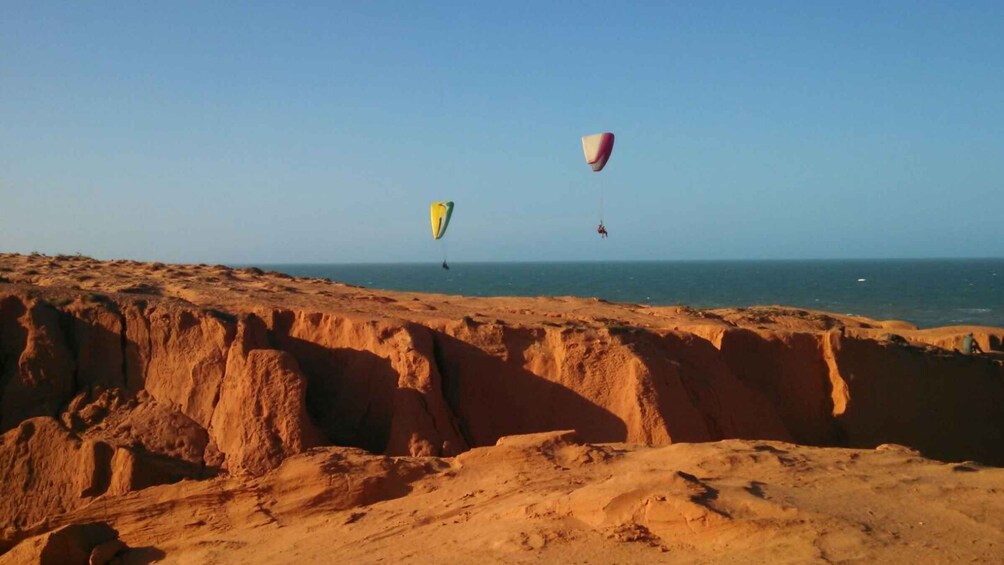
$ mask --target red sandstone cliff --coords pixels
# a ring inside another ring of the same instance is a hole
[[[1004,363],[993,356],[966,357],[950,350],[970,328],[921,331],[904,324],[777,308],[709,312],[615,304],[581,299],[481,299],[373,291],[322,281],[209,266],[185,266],[0,255],[0,379],[0,528],[24,529],[50,516],[85,506],[96,497],[217,474],[260,476],[313,446],[350,446],[388,455],[453,456],[475,447],[494,445],[502,436],[572,428],[586,442],[628,442],[655,445],[739,438],[790,441],[814,445],[874,447],[885,442],[909,445],[934,458],[1004,465]],[[975,328],[984,350],[1000,349],[1003,329]]]

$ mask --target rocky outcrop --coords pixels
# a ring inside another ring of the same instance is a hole
[[[611,331],[562,328],[529,329],[465,322],[445,325],[436,335],[437,355],[448,399],[470,446],[493,445],[498,437],[557,429],[575,429],[586,442],[625,441],[660,445],[676,441],[707,441],[731,437],[789,438],[788,434],[767,401],[759,392],[746,386],[731,374],[712,344],[693,335],[676,332],[661,334],[633,329]]]
[[[165,279],[140,280],[115,291],[0,283],[0,429],[5,430],[0,462],[8,508],[0,527],[25,527],[47,515],[86,505],[96,497],[217,474],[261,476],[294,455],[322,445],[349,446],[387,455],[450,456],[495,443],[504,436],[573,428],[584,441],[662,444],[742,438],[863,447],[900,442],[936,458],[1004,463],[1004,364],[989,357],[971,357],[921,344],[920,332],[889,323],[853,327],[830,316],[765,311],[733,317],[684,311],[639,311],[628,306],[601,305],[629,320],[520,309],[504,315],[434,316],[430,305],[388,310],[398,299],[358,290],[336,308],[324,306],[338,287],[315,281],[298,282],[285,277],[259,287],[285,298],[318,287],[315,307],[286,308],[259,298],[231,304],[229,291],[203,297],[184,286],[171,295]],[[236,271],[209,267],[184,271],[210,285],[240,279]],[[911,338],[872,335],[891,328]],[[241,272],[250,285],[265,275]],[[995,332],[979,335],[990,349]],[[927,337],[950,345],[954,336]]]
[[[0,327],[4,333],[0,335],[0,349],[4,352],[0,385],[2,392],[0,399],[0,431],[10,430],[25,419],[37,416],[55,416],[63,404],[75,393],[78,367],[64,337],[60,322],[62,312],[45,302],[25,302],[9,297],[1,297],[0,302]]]
[[[41,520],[50,515],[61,513],[79,506],[81,499],[98,495],[107,490],[111,473],[110,462],[114,449],[106,443],[81,440],[50,417],[38,417],[22,421],[18,427],[3,434],[0,447],[0,516],[4,517],[3,527],[23,527]]]
[[[742,381],[766,394],[796,442],[808,444],[871,447],[887,442],[913,446],[928,456],[949,460],[973,459],[993,464],[1004,464],[1004,415],[996,408],[1004,397],[1004,366],[991,358],[968,356],[898,340],[855,337],[833,330],[817,333],[775,332],[737,328],[709,330],[709,338],[720,350],[732,370]]]
[[[210,431],[218,447],[225,455],[225,465],[230,471],[259,475],[279,465],[285,458],[322,443],[321,435],[308,416],[305,403],[307,383],[295,359],[289,353],[269,348],[265,326],[257,317],[248,316],[239,324],[236,337],[228,353],[225,375],[212,416]]]
[[[442,393],[442,377],[435,358],[433,335],[429,328],[400,320],[370,320],[329,314],[275,310],[264,314],[276,345],[296,358],[308,379],[307,406],[309,413],[331,443],[365,448],[371,451],[400,455],[451,455],[466,449],[467,445],[460,435]]]
[[[70,430],[82,438],[103,441],[115,446],[136,448],[146,453],[186,463],[194,467],[206,465],[207,452],[211,452],[208,433],[195,422],[169,405],[155,400],[144,391],[134,395],[120,389],[91,388],[77,395],[69,404],[62,415],[62,422]]]
[[[118,534],[116,530],[104,522],[93,522],[80,524],[71,524],[28,540],[18,545],[16,549],[0,557],[0,565],[36,563],[40,565],[103,565],[110,562],[115,556],[125,550],[126,546],[117,538]]]
[[[149,340],[145,348],[141,342],[137,344],[139,360],[145,367],[142,377],[143,387],[153,398],[173,405],[204,428],[208,428],[218,399],[227,364],[228,353],[236,332],[236,324],[232,319],[193,309],[159,305],[146,308],[141,323],[140,333],[148,333]]]
[[[812,445],[834,445],[841,443],[841,433],[833,414],[832,384],[829,379],[829,366],[824,354],[822,338],[827,333],[783,332],[738,328],[714,328],[705,336],[720,352],[730,372],[749,387],[765,395],[774,411],[794,441]]]
[[[87,505],[102,495],[123,493],[158,484],[172,483],[187,478],[202,478],[209,475],[201,461],[186,460],[186,451],[200,442],[198,430],[181,427],[142,435],[140,439],[122,437],[129,428],[129,421],[137,421],[153,412],[149,409],[133,411],[132,418],[123,418],[118,428],[111,430],[89,430],[79,435],[51,417],[37,417],[22,421],[18,427],[5,433],[0,440],[0,512],[3,519],[0,527],[22,528],[54,515]],[[155,449],[163,447],[162,452],[150,451],[143,442]],[[156,445],[161,438],[166,444]],[[170,417],[158,422],[170,422]]]
[[[847,446],[870,447],[884,443],[897,443],[910,446],[929,456],[955,461],[970,459],[1004,466],[1004,412],[1001,408],[1004,397],[1004,367],[999,363],[894,343],[883,343],[868,339],[842,338],[831,336],[831,345],[828,349],[844,398],[835,407],[834,416],[842,429]]]

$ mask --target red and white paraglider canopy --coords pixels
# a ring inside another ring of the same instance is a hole
[[[594,172],[598,172],[602,170],[606,164],[611,154],[614,143],[614,134],[609,132],[583,136],[582,143],[586,162],[591,166]]]

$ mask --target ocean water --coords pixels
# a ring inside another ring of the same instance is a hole
[[[298,276],[319,277],[372,288],[478,296],[563,296],[598,297],[612,301],[659,305],[686,305],[698,308],[732,307],[758,305],[783,305],[884,319],[902,319],[923,327],[965,324],[1004,326],[1004,259],[929,260],[845,260],[602,262],[507,263],[452,263],[448,272],[437,263],[419,264],[312,264],[254,265]]]

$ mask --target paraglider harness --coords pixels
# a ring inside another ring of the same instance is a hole
[[[608,237],[608,233],[605,227],[602,223],[600,223],[597,228],[597,233],[598,233],[604,238]]]
[[[446,270],[449,270],[450,268],[445,260],[444,261],[442,264],[442,268]]]

